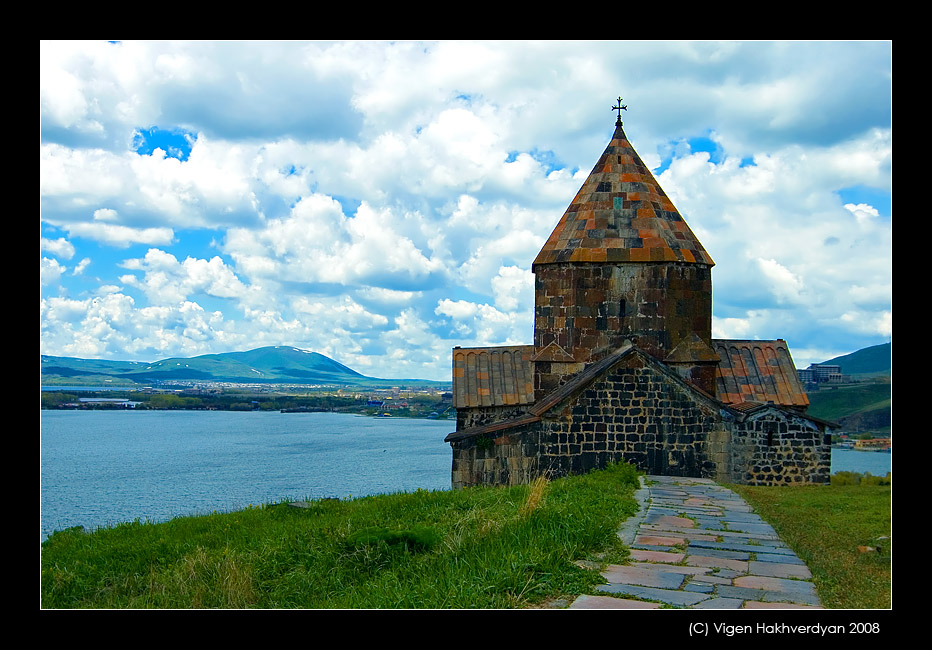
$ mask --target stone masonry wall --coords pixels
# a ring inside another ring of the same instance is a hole
[[[825,433],[810,420],[779,409],[773,408],[750,416],[742,422],[731,423],[731,446],[732,480],[738,483],[754,485],[821,484],[830,482],[831,448]]]
[[[757,485],[821,484],[830,481],[830,446],[824,431],[807,417],[773,406],[740,418],[724,413],[716,402],[706,400],[671,377],[675,373],[663,370],[639,355],[632,355],[560,405],[543,414],[541,420],[473,436],[453,443],[453,488],[475,485],[507,485],[525,483],[542,474],[552,478],[604,468],[609,462],[628,461],[647,473],[672,476],[706,477],[721,481]],[[475,427],[501,420],[502,409],[476,409],[469,420]],[[525,414],[520,408],[511,417]]]
[[[695,394],[637,355],[631,355],[612,371],[594,382],[560,408],[546,413],[541,421],[505,430],[482,434],[453,443],[453,487],[522,483],[543,474],[553,478],[604,468],[609,462],[626,461],[649,473],[684,476],[713,477],[717,470],[708,449],[709,432],[722,428],[721,417],[715,405],[696,398]]]
[[[483,426],[508,419],[515,418],[525,415],[527,411],[527,406],[523,405],[510,405],[508,406],[500,406],[478,407],[457,410],[457,421],[456,430],[459,431],[466,429]]]
[[[711,270],[707,265],[670,263],[582,264],[544,264],[535,268],[535,349],[540,350],[554,342],[579,362],[596,361],[600,354],[619,348],[626,338],[661,361],[682,339],[695,333],[708,345],[711,339]]]
[[[708,433],[721,426],[718,409],[697,399],[695,395],[637,356],[633,355],[603,378],[593,383],[555,417],[549,417],[542,421],[540,468],[549,470],[555,476],[580,473],[603,467],[610,462],[624,460],[649,473],[682,476],[709,477],[714,475],[715,468],[707,449]]]
[[[452,487],[456,489],[480,485],[512,485],[528,483],[539,475],[538,456],[540,430],[539,422],[496,432],[481,434],[451,443],[453,453],[452,472]]]

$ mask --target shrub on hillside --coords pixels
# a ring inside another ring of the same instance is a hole
[[[888,472],[885,476],[873,476],[869,471],[863,474],[855,472],[845,471],[837,472],[831,476],[831,485],[892,485],[892,472]]]
[[[347,537],[347,544],[352,547],[373,544],[384,543],[390,546],[395,545],[402,545],[413,551],[422,551],[431,549],[440,542],[440,536],[433,528],[425,526],[416,526],[408,529],[398,530],[392,530],[383,527],[377,528],[368,528],[355,532]]]

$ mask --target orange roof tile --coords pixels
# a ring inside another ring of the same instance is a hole
[[[786,342],[782,340],[734,340],[712,339],[712,345],[721,359],[716,376],[716,398],[727,404],[738,404],[744,402],[759,402],[801,408],[808,407],[809,401],[800,381]]]
[[[530,359],[534,353],[534,345],[479,348],[454,348],[452,357],[453,367],[453,402],[455,408],[528,404],[534,402],[533,379],[533,364]]]
[[[673,261],[710,265],[714,263],[629,142],[620,124],[617,124],[611,141],[534,261],[534,265],[568,262],[602,261]],[[658,253],[637,252],[645,249],[657,249]],[[593,256],[592,250],[600,251]]]

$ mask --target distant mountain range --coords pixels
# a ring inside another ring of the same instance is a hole
[[[190,358],[171,358],[153,362],[111,361],[41,355],[40,373],[42,385],[65,385],[69,384],[93,386],[150,384],[156,381],[206,381],[236,383],[274,383],[338,385],[375,387],[419,384],[441,386],[451,383],[414,379],[384,379],[368,377],[322,354],[287,346],[275,346],[255,349],[250,351],[203,355]]]
[[[43,385],[64,385],[71,384],[93,386],[149,384],[157,381],[207,381],[237,383],[270,383],[317,384],[378,387],[416,384],[442,386],[451,383],[414,379],[380,379],[366,376],[322,354],[287,346],[273,346],[246,351],[203,355],[190,358],[171,358],[153,362],[112,361],[41,355],[40,373]],[[870,347],[822,362],[841,366],[844,375],[889,375],[891,370],[890,343]]]

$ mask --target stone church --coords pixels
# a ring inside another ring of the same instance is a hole
[[[631,145],[622,128],[620,112],[612,139],[535,259],[535,316],[533,345],[453,349],[453,399],[457,414],[456,431],[444,438],[453,448],[452,486],[523,484],[542,474],[552,478],[601,468],[612,461],[627,461],[650,474],[712,478],[726,482],[767,485],[826,483],[830,473],[829,429],[835,425],[806,414],[808,402],[785,340],[714,340],[711,335],[713,261]]]

